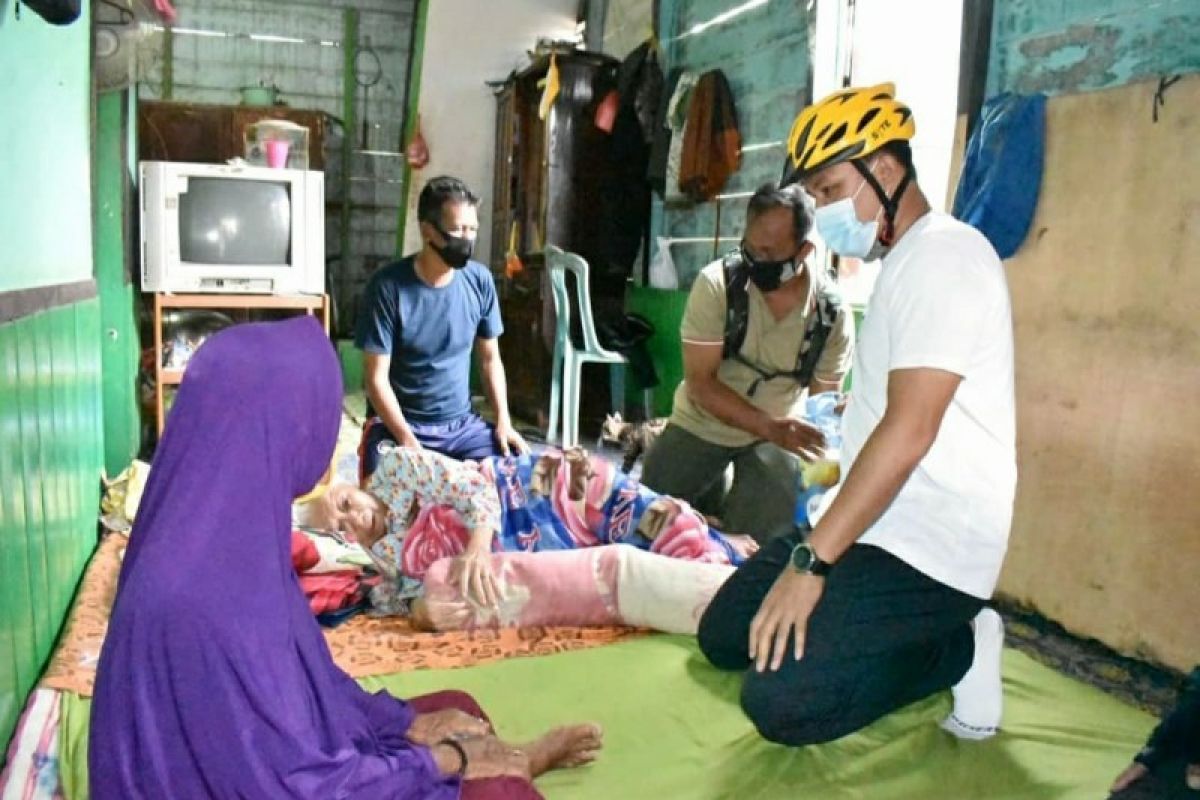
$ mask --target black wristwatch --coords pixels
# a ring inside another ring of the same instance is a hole
[[[795,546],[791,552],[790,561],[792,568],[798,573],[824,577],[829,573],[832,565],[822,560],[815,552],[809,543],[801,542]]]

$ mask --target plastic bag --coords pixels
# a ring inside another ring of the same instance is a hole
[[[656,251],[651,261],[649,276],[649,283],[652,288],[665,289],[679,289],[678,274],[670,252],[669,240],[663,237],[658,237]]]

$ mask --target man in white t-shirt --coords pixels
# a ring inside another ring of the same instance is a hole
[[[1003,628],[998,614],[984,607],[993,592],[1006,550],[1016,481],[1011,307],[1002,263],[983,235],[931,208],[914,179],[909,141],[916,132],[910,109],[895,100],[893,86],[842,89],[801,112],[792,128],[784,184],[800,181],[816,202],[816,228],[832,251],[848,257],[884,259],[860,332],[853,370],[855,389],[844,416],[841,489],[806,539],[796,536],[770,542],[723,586],[700,623],[700,646],[711,662],[724,669],[746,669],[742,706],[765,738],[792,745],[822,742],[846,735],[903,706],[952,687],[955,708],[941,726],[961,738],[984,739],[998,730],[1002,707],[1000,668]]]

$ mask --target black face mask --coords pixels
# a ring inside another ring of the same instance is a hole
[[[795,261],[795,255],[786,259],[775,261],[759,260],[752,257],[743,242],[741,248],[741,254],[744,262],[749,270],[749,278],[759,290],[765,293],[777,290],[784,281],[790,279],[796,274]]]
[[[472,255],[475,239],[451,235],[443,230],[439,224],[431,223],[436,231],[440,234],[445,241],[444,245],[440,247],[432,242],[429,243],[432,248],[446,264],[455,269],[463,269]]]

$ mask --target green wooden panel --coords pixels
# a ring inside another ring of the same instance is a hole
[[[67,612],[83,568],[95,544],[100,472],[103,452],[101,414],[99,300],[93,299],[76,305],[58,308],[0,326],[0,743],[7,742],[26,697],[41,672]]]
[[[93,210],[94,249],[102,328],[101,340],[104,413],[104,465],[109,476],[117,475],[136,455],[140,447],[141,429],[136,386],[139,350],[135,305],[137,298],[136,288],[125,268],[132,247],[136,252],[136,243],[125,241],[126,191],[132,191],[128,161],[129,143],[134,126],[127,124],[134,111],[130,92],[103,92],[97,98],[94,170],[95,203]]]

